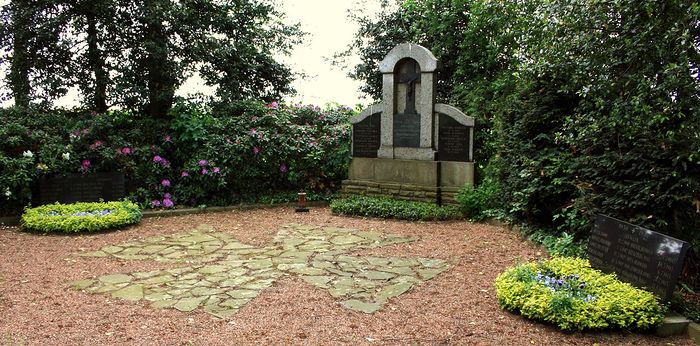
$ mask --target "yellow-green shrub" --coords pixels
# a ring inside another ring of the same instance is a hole
[[[602,273],[598,270],[592,268],[587,260],[567,257],[557,257],[537,263],[525,263],[509,269],[498,276],[495,283],[499,305],[504,309],[519,313],[528,318],[552,323],[565,330],[603,329],[612,328],[647,329],[660,324],[664,318],[665,309],[653,294],[617,280],[614,275]]]
[[[90,232],[121,227],[140,222],[142,214],[137,204],[129,201],[116,201],[112,202],[96,202],[92,203],[82,202],[70,204],[63,204],[57,203],[26,209],[21,220],[22,225],[26,230],[38,231],[46,233],[55,232],[73,233],[80,232]]]

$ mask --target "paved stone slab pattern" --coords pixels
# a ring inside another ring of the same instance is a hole
[[[389,300],[434,277],[448,268],[448,263],[440,259],[356,256],[346,255],[352,251],[414,241],[415,239],[382,233],[338,228],[293,224],[281,227],[270,246],[257,248],[240,242],[228,234],[216,231],[205,224],[189,233],[150,238],[104,247],[96,251],[80,253],[79,256],[110,257],[126,260],[151,260],[170,263],[187,263],[183,267],[146,272],[118,273],[72,282],[72,288],[95,293],[109,294],[113,297],[132,301],[147,300],[155,308],[173,308],[186,313],[201,308],[209,314],[222,318],[230,317],[283,275],[297,275],[309,284],[328,291],[330,295],[340,300],[342,305],[353,310],[372,313],[378,310]]]

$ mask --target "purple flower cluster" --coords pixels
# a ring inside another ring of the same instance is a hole
[[[117,152],[117,155],[129,155],[133,153],[133,149],[129,147],[121,147],[123,148],[118,148],[116,152]]]
[[[69,215],[75,217],[86,216],[103,216],[111,214],[113,211],[109,209],[105,209],[103,210],[97,210],[85,212],[86,211],[76,212]],[[52,210],[47,213],[47,215],[52,216],[59,216],[63,215],[54,210]]]
[[[168,160],[158,155],[155,155],[153,158],[153,162],[161,164],[164,167],[169,167],[170,164]]]
[[[161,207],[170,208],[174,207],[174,203],[172,199],[172,197],[170,193],[165,193],[163,196],[163,200],[161,201],[162,200],[153,199],[151,203],[154,208]]]
[[[585,302],[589,302],[595,300],[595,297],[585,292],[586,282],[580,279],[579,275],[563,275],[559,277],[554,275],[553,273],[543,273],[538,271],[535,277],[535,280],[543,284],[553,292],[562,292],[574,298],[579,298]]]
[[[198,161],[198,164],[201,168],[201,174],[204,175],[208,175],[210,172],[208,168],[207,167],[208,165],[212,166],[209,164],[211,163],[206,160],[203,159]],[[214,166],[216,167],[211,167],[211,172],[215,174],[219,174],[221,173],[221,169],[222,168]],[[189,176],[189,174],[187,171],[183,171],[181,175],[182,177]]]
[[[81,170],[85,172],[88,171],[91,165],[91,164],[90,160],[86,159],[84,161],[83,159],[81,166]]]

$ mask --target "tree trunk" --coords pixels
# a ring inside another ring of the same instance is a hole
[[[10,72],[8,77],[10,86],[12,90],[12,94],[14,98],[15,106],[25,108],[29,107],[31,87],[29,79],[30,61],[28,45],[31,33],[27,31],[31,29],[31,10],[28,4],[20,1],[15,1],[12,5],[13,55],[12,53]]]
[[[172,105],[174,96],[175,86],[175,81],[171,70],[173,67],[168,55],[168,38],[165,32],[162,18],[163,14],[162,9],[158,9],[159,0],[153,0],[148,3],[148,7],[151,9],[147,15],[146,24],[146,35],[145,42],[146,52],[147,84],[149,96],[148,113],[153,118],[157,118],[164,119]]]
[[[93,10],[92,11],[87,12],[87,25],[88,61],[94,74],[95,82],[94,80],[93,101],[93,105],[96,112],[102,113],[106,112],[108,108],[106,99],[107,97],[106,92],[108,82],[109,83],[107,73],[104,68],[105,63],[98,45],[99,41],[96,20],[96,16]]]

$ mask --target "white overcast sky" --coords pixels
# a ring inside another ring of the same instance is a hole
[[[303,44],[296,47],[290,57],[283,57],[283,61],[291,66],[293,71],[305,74],[306,78],[296,80],[293,85],[299,95],[286,99],[287,102],[322,105],[331,102],[337,102],[341,104],[353,106],[358,103],[367,104],[372,103],[357,91],[360,84],[347,77],[347,71],[331,65],[330,59],[335,53],[345,50],[357,29],[357,25],[348,18],[348,10],[362,8],[367,14],[375,14],[380,8],[380,0],[277,0],[281,11],[286,14],[288,23],[300,22],[302,30],[308,33]],[[203,81],[195,76],[184,83],[178,94],[183,96],[194,92],[208,93],[211,89],[203,85]],[[70,107],[77,104],[77,90],[72,90],[67,96],[57,101],[55,105]],[[0,0],[0,6],[10,1]],[[350,65],[359,60],[355,56]]]

